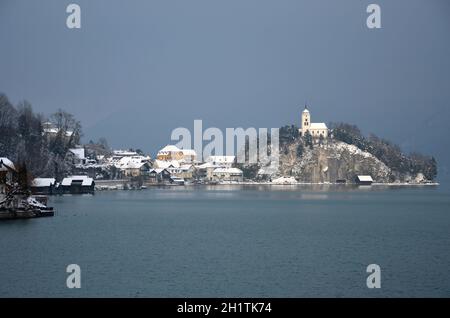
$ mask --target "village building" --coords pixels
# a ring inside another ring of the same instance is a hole
[[[184,157],[183,151],[177,147],[173,145],[166,145],[165,147],[158,151],[156,158],[157,160],[166,161],[172,161],[174,160],[179,161],[183,159]]]
[[[8,190],[8,187],[10,187],[14,181],[14,176],[17,172],[17,171],[12,161],[5,157],[0,157],[0,199],[4,197]]]
[[[314,139],[319,138],[327,138],[328,136],[328,128],[326,124],[324,123],[312,123],[311,120],[311,115],[306,105],[305,104],[305,108],[302,113],[301,118],[301,127],[299,130],[300,136],[304,136],[309,132]]]
[[[149,171],[151,170],[151,166],[149,162],[136,162],[130,161],[123,167],[121,169],[124,177],[143,177],[148,176]]]
[[[217,168],[213,170],[212,177],[213,181],[222,182],[242,182],[243,180],[243,171],[237,168],[232,168],[220,167],[222,168]]]
[[[36,178],[32,180],[30,188],[31,188],[31,192],[34,194],[38,194],[45,195],[53,194],[57,191],[55,191],[56,183],[56,179],[54,178]]]
[[[87,159],[85,156],[85,149],[80,147],[81,148],[70,148],[67,154],[67,155],[70,159],[71,162],[75,165],[83,165],[87,163]]]
[[[43,124],[42,122],[43,131],[43,135],[47,136],[48,137],[56,137],[58,134],[60,130],[54,124],[50,122],[44,122]],[[73,131],[69,130],[68,129],[65,133],[65,137],[70,137],[73,135]]]
[[[187,164],[177,167],[168,167],[167,170],[170,173],[171,177],[175,177],[180,178],[186,180],[190,180],[194,178],[194,174],[196,170],[196,168],[191,164]]]
[[[175,185],[185,185],[185,180],[182,178],[177,177],[173,176],[171,176],[170,179],[170,184]]]
[[[185,163],[193,163],[197,161],[197,153],[192,149],[181,149],[182,153],[183,153],[183,157],[181,161]]]
[[[59,187],[58,186],[58,191],[63,194],[68,194],[66,193],[75,194],[94,193],[95,183],[93,179],[87,176],[71,176],[63,179]]]
[[[119,169],[122,177],[138,177],[147,175],[151,168],[150,157],[146,157],[138,155],[133,156],[124,156],[117,160],[113,161],[115,168]]]
[[[207,181],[213,181],[213,171],[218,168],[223,168],[224,166],[211,162],[206,162],[204,163],[196,166],[196,173],[198,178]]]
[[[133,151],[119,150],[113,150],[113,153],[111,157],[105,158],[106,157],[101,158],[102,161],[107,164],[112,165],[117,167],[119,163],[123,158],[134,157],[139,156],[139,154]],[[124,160],[123,159],[122,163],[126,161]]]
[[[197,161],[197,153],[192,149],[181,149],[176,146],[172,145],[166,145],[165,147],[158,151],[156,158],[157,160],[164,161],[177,161],[185,163],[193,163]]]
[[[116,156],[121,158],[124,157],[137,156],[138,154],[137,152],[129,150],[113,150],[113,156]]]
[[[223,167],[232,167],[232,166],[235,162],[236,157],[231,155],[215,155],[213,156],[209,156],[206,160],[207,163],[211,163],[214,165],[220,166]]]
[[[170,172],[169,172],[165,169],[161,169],[157,168],[155,169],[151,169],[149,172],[148,182],[154,184],[165,183],[169,183],[170,177]]]
[[[164,160],[158,160],[158,159],[153,162],[153,168],[167,169],[170,168],[179,168],[181,165],[179,161],[175,160],[166,161]]]

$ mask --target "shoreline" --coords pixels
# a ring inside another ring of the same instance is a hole
[[[184,187],[188,187],[221,186],[271,186],[279,187],[288,186],[328,186],[351,187],[411,187],[434,186],[440,186],[439,182],[419,183],[373,183],[370,185],[362,185],[354,183],[310,183],[306,182],[288,183],[281,183],[259,182],[251,181],[237,182],[207,183],[203,184],[187,183],[183,185],[167,184],[146,184],[144,183],[142,187],[129,187],[132,183],[128,180],[96,180],[95,191],[122,190],[144,190],[148,188],[158,187],[159,188]]]

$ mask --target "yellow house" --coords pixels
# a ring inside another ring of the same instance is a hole
[[[184,157],[183,151],[177,147],[173,145],[168,145],[158,151],[156,158],[156,159],[164,161],[178,160],[182,160]]]

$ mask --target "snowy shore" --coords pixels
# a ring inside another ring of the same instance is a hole
[[[184,185],[158,184],[146,184],[142,187],[131,187],[129,182],[122,180],[109,180],[107,181],[103,181],[95,186],[96,191],[113,190],[140,190],[155,187],[163,188],[166,187],[190,187],[195,186],[199,187],[206,186],[243,186],[241,185],[250,186],[268,186],[272,187],[295,186],[323,186],[356,187],[360,186],[363,187],[404,187],[435,186],[439,186],[439,182],[421,183],[372,183],[372,185],[360,185],[353,183],[348,183],[344,184],[338,183],[316,183],[296,182],[284,183],[262,182],[251,181],[237,182],[225,182],[210,184],[201,184],[187,183]]]

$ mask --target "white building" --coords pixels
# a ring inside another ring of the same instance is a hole
[[[73,156],[73,163],[77,165],[82,165],[86,163],[85,150],[84,148],[70,148],[69,151]]]
[[[211,163],[214,165],[225,167],[232,167],[235,161],[235,156],[222,156],[216,155],[218,156],[209,156],[206,160],[206,162]]]
[[[193,163],[197,161],[197,154],[195,150],[191,149],[181,149],[182,153],[183,153],[183,157],[182,162],[189,163]]]
[[[138,153],[134,151],[124,150],[113,150],[113,155],[118,157],[122,157],[137,156],[138,154]]]
[[[237,168],[236,168],[220,167],[222,168],[217,168],[213,170],[212,175],[212,177],[214,181],[223,182],[242,182],[243,180],[243,171]]]
[[[174,167],[170,166],[166,170],[170,173],[171,177],[177,177],[186,180],[192,179],[194,174],[195,168],[192,164],[185,164],[178,167]]]
[[[305,136],[305,135],[308,131],[312,136],[314,138],[320,138],[321,135],[324,139],[328,137],[328,129],[325,123],[312,123],[311,120],[311,115],[305,104],[305,108],[302,113],[301,118],[301,127],[299,130],[301,136]]]
[[[163,169],[172,168],[176,168],[180,167],[180,162],[176,160],[169,160],[171,161],[165,160],[160,160],[156,159],[153,164],[153,167],[156,168]]]
[[[147,173],[150,169],[150,157],[140,156],[139,154],[134,156],[124,156],[118,160],[113,162],[114,166],[122,172],[123,176],[130,177],[135,177],[143,175]]]
[[[45,122],[43,123],[42,124],[43,130],[43,134],[51,137],[55,137],[59,132],[59,128],[56,127],[53,123],[49,122]],[[69,130],[68,129],[65,133],[66,137],[70,137],[73,135],[73,131]]]

